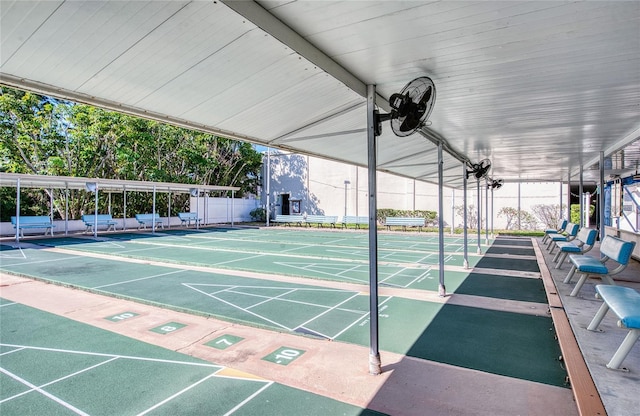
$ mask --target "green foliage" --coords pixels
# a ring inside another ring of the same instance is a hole
[[[534,230],[538,228],[538,222],[536,218],[530,213],[526,211],[519,211],[515,208],[509,207],[503,207],[498,213],[498,217],[506,217],[507,222],[506,226],[506,230],[513,230],[518,228],[518,217],[520,224],[520,230]]]
[[[570,208],[570,222],[577,224],[581,223],[580,222],[580,205],[578,204],[572,204]],[[593,204],[589,206],[589,216],[593,215],[595,211],[595,204],[594,206]]]
[[[240,190],[237,195],[256,194],[262,158],[251,144],[228,139],[80,104],[71,103],[2,86],[0,92],[0,172],[8,172],[134,180],[237,186]],[[24,189],[21,194],[23,214],[32,209],[31,205],[43,207],[47,212],[50,196],[47,191]],[[69,218],[78,218],[90,205],[93,212],[93,196],[85,192],[70,192]],[[127,216],[140,212],[148,212],[151,208],[151,195],[130,192],[127,196]],[[2,198],[1,214],[3,222],[15,213],[15,191],[10,199]],[[188,195],[172,195],[172,211],[185,210],[188,206]],[[64,219],[64,199],[57,190],[54,194],[54,215]],[[157,206],[160,211],[166,209],[168,195],[159,193]],[[109,200],[101,194],[99,201],[99,211],[105,212]]]
[[[249,214],[253,221],[261,222],[265,222],[266,220],[266,210],[263,208],[256,208],[249,212]]]
[[[437,225],[438,219],[437,212],[433,211],[423,210],[401,210],[386,208],[382,209],[377,209],[377,221],[383,224],[386,217],[402,217],[421,218],[425,218],[427,226],[432,226]]]

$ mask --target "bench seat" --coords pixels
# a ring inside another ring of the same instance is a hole
[[[619,286],[603,285],[596,285],[596,296],[604,300],[602,305],[590,323],[587,329],[595,332],[609,309],[619,318],[618,326],[630,330],[610,361],[606,366],[611,369],[618,369],[640,336],[640,292],[632,288]]]
[[[198,214],[194,212],[182,212],[177,214],[181,222],[181,225],[189,226],[192,222],[197,225],[202,224],[200,223],[204,220],[202,218],[198,218]]]
[[[85,232],[91,231],[94,225],[107,227],[106,231],[113,230],[115,231],[115,227],[117,223],[113,218],[111,214],[97,214],[97,222],[95,214],[85,214],[80,217],[84,223],[86,227]]]
[[[548,238],[547,249],[552,254],[557,242],[570,242],[577,238],[577,235],[579,231],[579,225],[572,223],[568,223],[566,227],[566,234],[558,233],[552,233],[547,235]]]
[[[318,227],[322,227],[324,223],[327,224],[334,228],[338,217],[336,216],[313,215],[307,215],[305,219],[305,224],[311,225],[312,224],[317,224]]]
[[[159,215],[160,214],[156,214],[147,213],[143,214],[136,214],[135,217],[138,222],[138,229],[146,229],[146,226],[149,225],[153,227],[154,223],[156,229],[159,227],[164,229],[164,225]]]
[[[286,225],[291,224],[299,224],[301,227],[304,221],[304,216],[302,215],[296,215],[278,214],[280,215],[276,215],[276,217],[273,221],[273,222],[278,223],[282,223]]]
[[[344,216],[342,220],[342,226],[343,228],[347,227],[348,224],[355,224],[356,228],[360,228],[360,225],[368,225],[369,223],[369,218],[366,216]]]
[[[553,260],[556,264],[555,269],[560,269],[568,254],[584,254],[590,251],[594,246],[597,235],[597,229],[590,229],[582,228],[578,233],[574,241],[559,241],[555,243],[559,250]]]
[[[53,231],[54,225],[49,216],[21,216],[18,218],[12,215],[10,219],[14,229],[18,229],[20,236],[24,237],[24,229],[45,229],[45,236],[49,230]]]
[[[401,226],[404,231],[406,231],[406,227],[418,227],[419,231],[424,227],[426,222],[425,218],[403,217],[386,217],[384,226],[385,225],[389,231],[391,226]]]
[[[577,295],[589,276],[598,277],[604,282],[610,285],[615,285],[612,276],[619,273],[626,268],[633,252],[635,246],[635,242],[625,241],[614,236],[607,235],[602,242],[600,246],[600,253],[602,257],[600,259],[586,255],[569,254],[569,260],[572,264],[571,269],[563,281],[563,283],[570,283],[573,276],[576,272],[580,272],[580,277],[574,288],[569,296],[575,296]],[[605,263],[609,260],[613,260],[618,266],[610,269]]]

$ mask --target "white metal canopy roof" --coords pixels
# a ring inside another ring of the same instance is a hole
[[[0,176],[0,187],[16,187],[33,188],[48,189],[52,188],[57,189],[77,189],[84,190],[89,183],[96,184],[99,191],[104,192],[118,192],[129,191],[150,192],[154,191],[161,192],[184,193],[191,193],[192,189],[196,189],[200,192],[215,192],[236,191],[241,188],[237,187],[160,182],[109,179],[45,175],[15,174],[17,173],[2,173]]]
[[[247,141],[366,166],[366,84],[377,85],[378,105],[387,110],[386,100],[416,76],[431,76],[438,93],[429,127],[407,138],[395,138],[386,122],[378,142],[378,169],[431,182],[437,182],[437,150],[432,140],[444,139],[451,154],[445,156],[445,182],[449,187],[462,185],[461,158],[475,162],[488,157],[493,161],[492,178],[510,181],[577,179],[580,164],[586,169],[598,162],[600,150],[609,155],[640,138],[640,2],[462,1],[433,2],[421,1],[134,1],[1,1],[0,6],[0,83],[140,115]],[[618,168],[634,171],[640,158],[637,152],[627,152]]]

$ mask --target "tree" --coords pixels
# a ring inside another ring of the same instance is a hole
[[[478,224],[477,210],[474,205],[470,204],[472,205],[467,205],[467,229],[473,229],[477,228]],[[463,206],[455,206],[456,215],[463,217],[464,213]],[[459,227],[463,227],[461,223]]]
[[[546,228],[555,228],[562,217],[562,213],[563,207],[560,205],[556,205],[540,204],[538,205],[533,205],[532,208],[534,214]]]
[[[85,105],[63,101],[2,86],[0,92],[0,172],[9,172],[92,177],[115,179],[153,181],[235,186],[241,188],[236,195],[256,194],[263,156],[250,144]],[[83,191],[72,191],[70,198],[69,218],[77,218],[86,206],[90,206],[91,195]],[[26,213],[29,206],[48,207],[49,191],[25,190],[21,201]],[[147,212],[151,205],[151,196],[138,193],[127,197],[127,213]],[[188,195],[172,195],[172,206],[177,209],[188,209]],[[15,197],[6,199],[3,191],[2,217],[15,210]],[[64,217],[64,198],[55,192],[55,210],[58,217]],[[157,199],[161,214],[168,195],[160,194]],[[101,210],[106,210],[106,198],[101,197],[99,204]]]
[[[537,229],[538,222],[536,218],[530,213],[526,211],[518,210],[514,208],[510,207],[503,207],[498,213],[498,217],[505,216],[507,220],[506,229],[509,230],[516,229],[518,224],[518,217],[520,220],[520,229],[531,230]]]

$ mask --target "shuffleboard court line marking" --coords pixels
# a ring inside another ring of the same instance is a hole
[[[35,264],[46,263],[56,262],[65,260],[76,259],[82,256],[72,256],[68,257],[58,258],[53,259],[41,260],[37,261],[27,262],[8,264],[3,264],[0,268],[5,268],[17,266],[27,266]]]
[[[7,401],[11,400],[33,391],[37,391],[37,388],[43,388],[58,382],[72,377],[82,373],[93,369],[118,359],[118,357],[114,357],[109,359],[86,368],[79,370],[75,372],[46,383],[35,388],[32,388],[23,392],[17,394],[13,396],[0,400],[0,404]]]
[[[265,390],[267,388],[271,386],[274,382],[270,381],[258,390],[241,402],[233,408],[227,412],[224,416],[227,416],[232,414]]]
[[[3,307],[15,305],[18,303],[15,302],[10,302],[12,303],[0,304],[0,308]]]
[[[264,296],[265,299],[253,305],[247,307],[247,309],[256,307],[258,306],[274,300],[282,300],[281,297],[294,292],[298,290],[296,289],[291,289],[286,292],[274,297],[270,297]],[[235,292],[235,290],[234,293],[238,293],[243,294],[245,293],[239,292]],[[284,299],[284,301],[289,301],[286,299]],[[247,294],[250,296],[253,294]]]
[[[90,415],[84,412],[54,395],[50,393],[45,391],[38,387],[5,369],[0,367],[0,372],[29,387],[33,390],[47,397],[66,408],[79,415],[88,416]]]
[[[362,320],[366,318],[370,315],[370,312],[366,312],[365,314],[346,327],[341,331],[336,334],[332,339],[336,339],[345,332]],[[390,296],[378,304],[378,306],[381,306],[394,297]]]
[[[3,356],[8,354],[12,354],[12,353],[21,351],[25,349],[25,347],[19,347],[21,348],[16,348],[12,350],[8,351],[5,352],[0,354],[0,356]]]
[[[189,285],[190,284],[181,283],[191,289],[224,303],[232,307],[264,320],[277,326],[285,329],[289,331],[293,331],[294,330],[286,326],[271,320],[263,316],[241,307],[225,300],[212,295],[205,292]]]
[[[177,364],[190,366],[215,368],[220,369],[225,367],[207,363],[201,363],[153,358],[145,357],[131,356],[94,352],[62,349],[46,347],[41,347],[21,345],[14,344],[0,343],[0,346],[22,348],[34,350],[57,352],[62,352],[72,354],[95,356],[104,357],[126,359],[137,361],[142,361],[157,362],[171,364]]]
[[[211,378],[216,376],[216,372],[215,372],[188,386],[169,397],[165,399],[151,407],[137,414],[137,416],[142,416],[154,410],[163,405],[176,398],[205,381]]]
[[[345,303],[358,296],[360,294],[356,293],[355,294],[341,302],[337,304],[323,312],[308,320],[299,325],[298,328],[303,327],[307,324],[330,312],[330,311],[335,310],[341,305]]]
[[[169,272],[159,274],[145,277],[141,278],[118,282],[108,284],[94,287],[91,289],[99,289],[111,286],[122,284],[130,283],[155,278],[164,276],[174,274],[185,272],[188,270],[186,269],[178,269],[180,270],[176,270]]]
[[[20,246],[18,246],[17,249],[19,250],[20,254],[20,256],[15,256],[11,254],[5,254],[1,253],[5,250],[0,250],[0,258],[6,258],[10,259],[12,258],[16,259],[21,258],[26,259],[27,257],[26,255]],[[11,251],[15,250],[15,248],[13,246]]]

